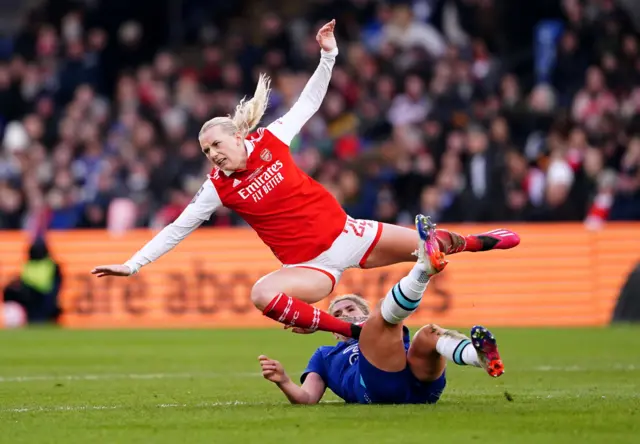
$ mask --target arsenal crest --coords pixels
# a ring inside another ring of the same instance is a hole
[[[271,152],[267,149],[266,148],[262,150],[260,154],[260,157],[263,161],[268,162],[272,160],[272,156]]]

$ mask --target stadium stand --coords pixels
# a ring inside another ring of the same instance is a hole
[[[0,38],[0,229],[40,229],[105,228],[110,222],[159,228],[171,222],[190,201],[209,169],[196,139],[200,125],[211,116],[228,114],[243,95],[252,93],[259,71],[268,72],[275,80],[267,121],[276,118],[292,105],[319,58],[313,32],[320,21],[336,17],[341,54],[322,110],[307,125],[293,147],[299,165],[330,190],[353,217],[409,224],[415,212],[428,213],[439,222],[540,221],[584,221],[594,227],[606,220],[640,220],[640,61],[636,21],[638,5],[610,0],[518,2],[503,0],[418,0],[412,1],[331,0],[267,2],[261,1],[222,2],[194,0],[149,2],[103,1],[42,1],[26,14],[19,27]],[[216,226],[242,225],[236,215],[222,211],[207,223]]]

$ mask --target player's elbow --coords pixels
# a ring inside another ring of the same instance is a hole
[[[182,241],[193,231],[191,227],[180,225],[177,220],[167,225],[162,231],[164,235],[164,242],[172,248],[179,244]]]
[[[166,232],[167,232],[167,236],[166,240],[168,244],[174,246],[181,242],[184,238],[184,235],[180,232],[180,228],[172,223],[172,224],[167,225]]]
[[[297,405],[314,405],[319,403],[319,399],[314,399],[309,393],[305,392],[300,396],[296,399],[292,399],[290,400],[292,404]]]
[[[302,405],[314,405],[318,404],[318,401],[310,400],[307,401],[299,404]]]
[[[320,398],[318,398],[310,396],[306,403],[306,405],[315,405],[319,403],[320,402]]]

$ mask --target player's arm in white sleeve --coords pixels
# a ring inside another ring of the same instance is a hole
[[[321,54],[320,63],[306,85],[297,101],[286,114],[269,125],[267,129],[280,140],[288,146],[291,142],[310,118],[319,110],[328,89],[332,74],[332,70],[338,53],[337,47],[330,51],[321,50]]]
[[[109,265],[96,267],[92,272],[100,277],[108,275],[121,276],[128,276],[136,273],[144,266],[158,259],[171,250],[212,215],[222,204],[218,194],[211,181],[207,180],[192,201],[174,222],[166,226],[141,249],[122,265]]]

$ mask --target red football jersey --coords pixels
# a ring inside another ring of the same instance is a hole
[[[283,264],[294,264],[309,261],[330,248],[345,226],[347,216],[337,201],[329,192],[298,168],[290,154],[288,144],[320,107],[327,90],[338,49],[328,52],[322,51],[319,65],[290,111],[266,128],[262,128],[248,137],[244,142],[248,157],[246,169],[241,171],[225,171],[215,168],[191,202],[174,222],[167,226],[125,263],[135,273],[142,267],[156,260],[173,248],[211,216],[222,205],[234,210],[246,220]]]
[[[215,167],[211,174],[210,178],[224,206],[237,212],[256,232],[266,245],[270,247],[276,257],[284,264],[295,264],[311,260],[328,249],[343,230],[347,216],[339,203],[325,188],[302,171],[295,163],[286,144],[279,139],[268,129],[260,128],[257,132],[250,135],[247,139],[248,160],[245,170],[226,173]]]

